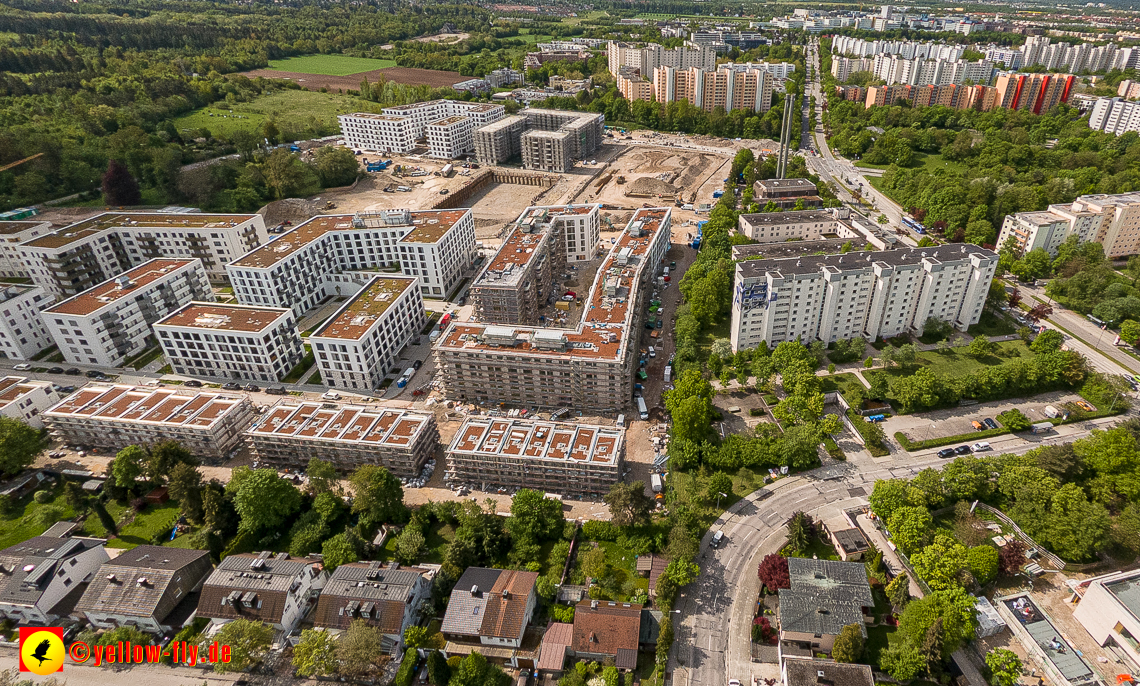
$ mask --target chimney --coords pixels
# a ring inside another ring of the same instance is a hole
[[[476,597],[480,597],[480,594],[478,585],[473,585],[470,592],[472,596]]]
[[[591,609],[597,610],[598,606],[598,601],[596,600],[592,600],[591,603]]]

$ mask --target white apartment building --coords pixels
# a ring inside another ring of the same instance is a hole
[[[19,244],[51,231],[51,222],[32,220],[22,220],[20,221],[0,221],[0,276],[7,277],[28,277],[27,268],[18,249]]]
[[[874,60],[870,58],[850,58],[837,56],[832,58],[831,74],[841,83],[845,83],[855,72],[870,71],[874,70]]]
[[[474,223],[470,209],[448,210],[387,210],[346,215],[318,216],[277,237],[271,242],[231,263],[227,270],[237,299],[242,304],[291,308],[298,317],[330,296],[352,294],[373,276],[367,271],[398,264],[403,275],[418,277],[422,295],[444,298],[452,291],[472,264],[476,253]]]
[[[55,440],[118,450],[133,444],[144,445],[169,440],[177,441],[197,456],[222,459],[240,444],[243,430],[254,420],[254,408],[248,397],[221,392],[202,391],[183,387],[135,387],[128,385],[95,384],[82,387],[42,415]]]
[[[1006,70],[1016,70],[1021,69],[1024,65],[1025,54],[1020,49],[998,46],[990,46],[985,52],[985,59],[994,63],[1003,63]]]
[[[751,214],[740,214],[738,221],[738,229],[740,233],[760,243],[774,243],[795,240],[811,241],[838,238],[862,238],[861,234],[845,223],[850,214],[849,208],[833,208],[824,210],[808,210]]]
[[[740,63],[727,62],[717,65],[717,69],[725,69],[737,72],[744,72],[756,70],[765,72],[776,78],[781,80],[789,78],[796,70],[796,65],[792,63],[781,62],[781,63],[754,62]]]
[[[418,141],[426,137],[429,147],[428,156],[449,159],[474,150],[473,146],[461,147],[464,141],[474,129],[497,121],[506,115],[504,105],[446,100],[435,100],[426,102],[383,108],[381,114],[359,113],[338,116],[344,141],[349,147],[389,153],[407,153],[414,149]],[[442,125],[435,131],[430,130],[429,125]],[[456,117],[468,121],[463,125]]]
[[[380,464],[398,477],[412,478],[420,474],[422,467],[435,454],[439,435],[434,415],[397,408],[345,403],[305,402],[287,398],[265,412],[245,434],[245,442],[259,461],[282,468],[303,469],[314,456],[326,460],[342,472],[349,472],[364,464]]]
[[[304,358],[304,347],[291,309],[241,305],[191,302],[158,322],[152,328],[174,373],[226,381],[239,380],[270,382],[278,381]]]
[[[830,342],[862,336],[871,340],[892,337],[902,333],[921,334],[928,318],[940,319],[963,331],[979,321],[998,260],[996,253],[974,246],[957,244],[918,249],[903,249],[882,252],[745,261],[736,264],[732,313],[731,340],[734,351],[793,340]]]
[[[1132,131],[1140,131],[1140,102],[1130,101],[1120,97],[1097,99],[1090,114],[1089,123],[1089,128],[1119,135]]]
[[[1079,599],[1079,603],[1073,613],[1073,618],[1077,620],[1100,646],[1116,650],[1118,655],[1121,651],[1130,659],[1133,671],[1140,662],[1140,570],[1116,571],[1079,582],[1074,590]]]
[[[53,299],[39,286],[19,284],[0,284],[0,354],[0,358],[19,359],[30,359],[39,352],[53,345],[53,340],[41,317],[41,311],[52,303]]]
[[[846,36],[834,36],[832,44],[832,52],[834,56],[847,55],[858,57],[873,57],[877,55],[897,55],[905,59],[938,59],[953,61],[960,59],[966,48],[965,46],[926,42],[887,40],[867,40]]]
[[[16,544],[0,551],[0,566],[7,570],[0,577],[0,617],[21,625],[50,625],[68,614],[74,602],[63,604],[64,599],[82,585],[90,581],[103,563],[109,560],[103,539],[77,537],[65,538],[41,535]]]
[[[880,54],[873,58],[872,71],[876,78],[884,80],[888,84],[902,84],[922,86],[931,85],[961,85],[967,80],[975,84],[988,85],[993,76],[994,64],[987,60],[972,62],[957,60],[926,59],[922,58],[907,59],[896,56]]]
[[[426,314],[422,296],[415,277],[374,276],[355,296],[351,298],[319,329],[308,338],[324,384],[334,388],[365,390],[377,389],[388,372],[394,368],[401,351],[426,325]]]
[[[44,426],[42,415],[59,401],[59,397],[53,389],[52,383],[47,381],[33,380],[23,377],[9,376],[0,379],[0,415],[19,420],[37,429]]]
[[[225,266],[269,239],[262,216],[257,214],[144,213],[119,212],[101,214],[23,243],[18,248],[30,277],[57,300],[68,299],[153,258],[200,259],[209,279],[224,281],[226,276]]]
[[[663,45],[652,43],[643,45],[609,42],[607,46],[608,67],[612,75],[617,76],[623,66],[638,69],[645,78],[657,67],[671,67],[677,69],[696,68],[711,71],[716,69],[716,51],[713,47],[705,45],[690,45],[666,50]]]
[[[1140,193],[1135,192],[1112,195],[1102,194],[1081,196],[1069,204],[1050,205],[1047,211],[1018,213],[1006,216],[998,237],[998,246],[1002,246],[1012,237],[1023,253],[1038,248],[1044,248],[1055,256],[1058,248],[1069,236],[1076,235],[1080,242],[1093,241],[1102,244],[1106,256],[1113,259],[1140,254]]]
[[[67,362],[112,367],[119,367],[129,358],[140,353],[153,343],[151,326],[166,315],[193,300],[212,300],[213,296],[205,269],[200,259],[177,259],[155,258],[93,288],[45,309],[42,314],[43,321]]]

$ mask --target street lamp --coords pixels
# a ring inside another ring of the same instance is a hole
[[[723,493],[718,493],[718,496],[717,505],[716,509],[719,510],[719,505],[721,498],[726,497],[727,497],[727,495]]]

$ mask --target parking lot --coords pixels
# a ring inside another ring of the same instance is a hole
[[[925,412],[920,415],[899,415],[888,418],[882,426],[889,437],[900,431],[914,442],[967,434],[977,430],[971,423],[977,421],[983,423],[986,418],[995,418],[998,414],[1011,409],[1018,409],[1032,422],[1046,421],[1045,406],[1052,406],[1059,409],[1062,404],[1081,400],[1080,396],[1070,392],[1051,392],[1034,396],[1031,400],[1019,399],[1005,400],[949,409]]]

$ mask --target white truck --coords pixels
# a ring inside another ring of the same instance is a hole
[[[663,482],[660,474],[651,474],[651,488],[654,493],[661,493],[663,490]]]
[[[671,382],[672,370],[672,365],[666,365],[664,372],[664,383],[668,384]]]
[[[640,418],[642,420],[648,420],[649,416],[648,410],[645,402],[643,397],[638,397],[636,400]]]

